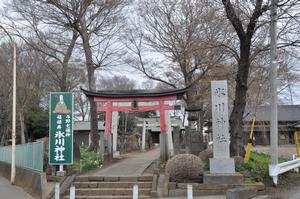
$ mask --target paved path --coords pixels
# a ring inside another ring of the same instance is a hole
[[[92,175],[113,176],[132,176],[141,175],[144,171],[153,161],[159,157],[160,149],[159,147],[152,150],[146,152],[142,152],[132,153],[128,154],[126,158],[115,163],[105,168],[100,169],[98,170],[94,170],[83,175]]]
[[[208,196],[193,196],[193,199],[226,199],[226,196],[218,195],[212,195]],[[187,199],[187,197],[162,197],[164,198],[159,197],[158,199]]]
[[[9,181],[7,179],[0,176],[0,199],[35,199],[32,196],[27,193],[21,188],[20,187],[11,185]]]
[[[292,155],[296,153],[296,149],[295,145],[280,145],[278,148],[279,157],[281,157],[287,159],[292,159]],[[253,151],[262,152],[268,154],[269,154],[270,150],[270,146],[255,146],[254,148],[253,146]]]

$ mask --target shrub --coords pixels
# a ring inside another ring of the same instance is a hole
[[[195,177],[200,175],[203,171],[203,163],[200,158],[194,155],[190,154],[179,154],[168,160],[167,164],[166,165],[166,171],[170,176],[171,181],[173,181],[178,182],[184,178],[191,177]]]
[[[81,165],[83,170],[90,170],[101,166],[101,162],[98,157],[96,153],[92,151],[88,151],[86,146],[82,145],[80,147],[80,158],[82,161],[82,165]],[[80,162],[74,162],[73,166],[71,167],[78,169],[80,168]]]
[[[240,163],[241,164],[236,164],[236,171],[241,173],[245,176],[249,178],[248,180],[259,182],[263,181],[264,182],[267,180],[265,179],[270,179],[268,170],[270,161],[270,156],[266,154],[261,153],[251,152],[251,155],[249,161]],[[281,158],[280,157],[279,162],[283,162],[287,160],[285,160]]]

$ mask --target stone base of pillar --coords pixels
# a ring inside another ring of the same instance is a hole
[[[208,173],[204,173],[203,178],[203,183],[206,184],[231,184],[238,185],[243,184],[243,175],[239,173],[225,174],[217,173],[219,174],[214,174],[207,172]]]
[[[235,173],[235,168],[234,159],[230,158],[210,158],[209,161],[210,168],[210,172],[216,174],[214,173],[230,174]]]
[[[118,158],[120,155],[119,151],[114,151],[113,154],[113,158]]]
[[[56,176],[60,176],[61,177],[66,176],[66,171],[57,171],[56,174]]]

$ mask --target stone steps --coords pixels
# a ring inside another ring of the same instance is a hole
[[[138,185],[139,199],[146,199],[150,198],[151,193],[152,189],[152,184],[153,176],[77,176],[72,184],[75,186],[75,193],[76,199],[84,199],[82,198],[91,199],[132,199],[133,187],[134,185]],[[62,198],[66,199],[70,197],[67,195]],[[69,189],[66,193],[69,194]]]
[[[77,188],[131,188],[135,185],[138,185],[139,188],[151,188],[152,186],[152,182],[117,182],[119,183],[113,182],[74,182],[73,184],[77,190]]]
[[[153,177],[153,176],[117,176],[78,176],[75,178],[75,182],[90,182],[94,181],[99,182],[105,181],[103,182],[120,182],[124,181],[129,182],[139,182],[152,181]]]
[[[110,195],[132,195],[132,188],[79,188],[77,189],[76,190],[76,195],[97,196]],[[140,188],[139,187],[138,193],[142,195],[150,195],[151,189],[151,188],[146,189]]]
[[[76,196],[76,199],[132,199],[132,196]],[[139,194],[139,199],[150,199],[150,196],[140,195]],[[69,199],[69,196],[65,196],[65,197],[62,198],[64,199]]]

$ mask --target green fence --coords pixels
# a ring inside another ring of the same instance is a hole
[[[30,169],[41,172],[43,172],[43,168],[44,148],[44,143],[42,142],[33,142],[35,143],[30,143],[26,144],[16,145],[16,166],[24,167]],[[8,163],[11,163],[11,157],[12,155],[11,150],[11,146],[6,146],[4,147],[0,147],[0,161]]]

